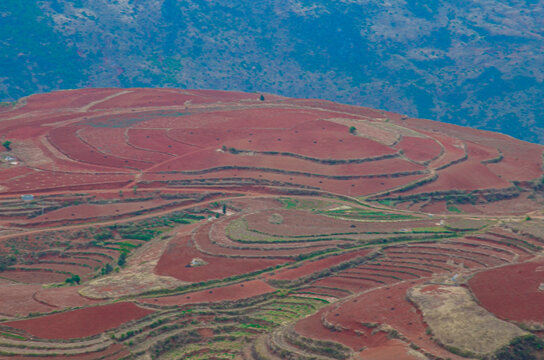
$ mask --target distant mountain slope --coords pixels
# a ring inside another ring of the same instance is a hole
[[[0,100],[13,100],[30,93],[87,86],[157,86],[262,91],[297,97],[315,97],[385,109],[415,116],[503,132],[528,141],[544,143],[544,3],[534,0],[492,0],[431,3],[417,0],[335,1],[234,1],[128,0],[117,1],[95,0],[47,0],[22,4],[19,0],[5,0],[0,3]]]

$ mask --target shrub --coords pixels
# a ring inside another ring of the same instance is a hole
[[[79,284],[81,280],[79,276],[80,275],[72,275],[71,277],[66,279],[65,282],[69,284]]]
[[[119,257],[117,262],[119,266],[124,266],[126,262],[126,252],[122,252]]]
[[[107,264],[101,269],[101,273],[102,275],[106,275],[109,274],[112,270],[113,272],[113,267],[109,264]]]
[[[102,231],[94,235],[93,238],[98,241],[102,241],[111,239],[113,238],[113,234],[111,231],[107,230],[102,230]]]
[[[0,272],[5,270],[10,266],[16,263],[16,258],[13,256],[0,255]]]

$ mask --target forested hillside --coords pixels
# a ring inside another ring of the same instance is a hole
[[[274,93],[293,97],[320,98],[390,110],[415,116],[503,132],[528,141],[544,143],[544,73],[544,4],[535,0],[499,0],[432,2],[414,0],[338,1],[275,0],[271,1],[127,0],[55,0],[33,1],[5,0],[0,3],[0,101],[12,101],[32,93],[79,87],[167,87],[223,89]]]

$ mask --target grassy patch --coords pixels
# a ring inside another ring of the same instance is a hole
[[[297,208],[298,202],[296,199],[288,198],[282,198],[278,199],[286,209],[293,209]]]
[[[447,208],[447,210],[450,212],[456,213],[460,213],[459,214],[463,212],[458,208],[456,206],[450,205]]]
[[[318,213],[333,217],[337,217],[345,219],[362,220],[410,220],[417,219],[416,217],[409,215],[393,213],[388,213],[379,211],[362,209],[358,208],[351,208],[347,209],[341,209],[322,211],[318,211]]]
[[[411,289],[408,293],[408,297],[422,311],[424,319],[432,330],[435,338],[449,351],[464,356],[473,356],[480,357],[494,353],[510,343],[516,338],[528,334],[511,323],[498,319],[477,304],[467,289],[456,286],[440,286],[439,291],[433,292],[424,292],[425,284]]]
[[[451,232],[451,231],[444,227],[440,226],[436,226],[434,227],[422,227],[414,228],[413,227],[412,232],[417,233],[436,233]]]
[[[18,340],[26,340],[26,338],[22,336],[14,334],[8,333],[0,333],[2,336]]]

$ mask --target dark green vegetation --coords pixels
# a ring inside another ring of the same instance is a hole
[[[536,360],[541,358],[540,354],[544,348],[544,341],[534,335],[528,335],[523,337],[515,338],[510,345],[505,347],[495,354],[491,359],[496,360],[512,360],[519,359]]]
[[[544,142],[543,103],[537,100],[544,97],[542,62],[543,31],[537,19],[544,17],[544,4],[534,1],[481,1],[476,3],[450,2],[431,4],[415,0],[362,2],[298,1],[294,2],[214,1],[148,0],[104,3],[87,0],[49,0],[23,3],[17,0],[4,0],[0,5],[0,36],[3,42],[0,60],[0,100],[12,100],[37,92],[88,86],[158,86],[263,91],[298,97],[315,97],[380,108],[426,118],[500,131],[529,141]]]

